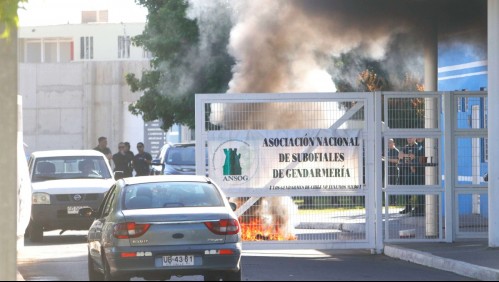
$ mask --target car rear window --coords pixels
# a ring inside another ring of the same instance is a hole
[[[195,147],[193,146],[186,146],[184,147],[174,147],[169,149],[167,153],[166,159],[166,163],[169,165],[176,165],[193,166],[196,164],[195,159]]]
[[[35,162],[32,177],[32,182],[41,182],[51,180],[76,179],[111,179],[111,174],[104,158],[99,156],[65,156],[63,157],[55,157],[37,158]]]
[[[125,187],[123,195],[124,206],[124,210],[150,209],[169,208],[181,208],[204,207],[223,207],[224,203],[220,194],[216,188],[212,184],[192,182],[163,182],[161,183],[152,183],[132,185]]]

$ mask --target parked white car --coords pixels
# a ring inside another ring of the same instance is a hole
[[[44,231],[62,230],[61,234],[67,230],[87,230],[93,222],[87,218],[79,216],[79,210],[83,208],[89,208],[97,209],[103,200],[105,194],[115,182],[111,168],[106,158],[102,153],[92,150],[62,150],[58,151],[50,151],[36,152],[31,155],[29,162],[29,169],[32,185],[32,210],[30,223],[27,230],[27,234],[32,242],[43,242]]]

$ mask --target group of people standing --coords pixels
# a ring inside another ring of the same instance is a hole
[[[98,146],[93,149],[100,152],[106,156],[110,163],[114,163],[114,172],[121,172],[123,173],[122,177],[117,178],[124,178],[133,177],[135,172],[135,176],[145,176],[150,175],[150,167],[152,160],[152,155],[145,151],[145,146],[141,141],[137,145],[138,154],[134,154],[131,150],[131,145],[127,142],[120,142],[118,146],[118,153],[113,155],[111,151],[108,147],[108,142],[106,137],[100,137],[98,140]]]
[[[396,146],[394,139],[390,139],[388,142],[388,156],[387,160],[388,166],[388,185],[425,185],[426,173],[426,159],[424,139],[408,138],[405,146],[399,150]],[[400,211],[401,214],[410,214],[418,216],[424,215],[425,203],[425,195],[418,195],[406,200],[406,206],[404,210]]]

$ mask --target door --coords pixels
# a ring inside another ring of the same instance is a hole
[[[105,246],[105,239],[103,236],[103,232],[107,222],[107,218],[111,212],[114,205],[115,204],[118,191],[116,184],[109,191],[106,195],[104,200],[101,205],[97,213],[97,217],[91,227],[89,231],[88,237],[89,245],[89,252],[94,262],[96,262],[99,267],[103,268],[102,258],[102,254],[103,246]]]

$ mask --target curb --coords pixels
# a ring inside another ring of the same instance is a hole
[[[436,256],[430,253],[413,250],[391,245],[386,245],[384,249],[384,254],[389,257],[437,269],[454,273],[463,276],[484,281],[499,281],[499,270],[476,265],[460,261]]]

